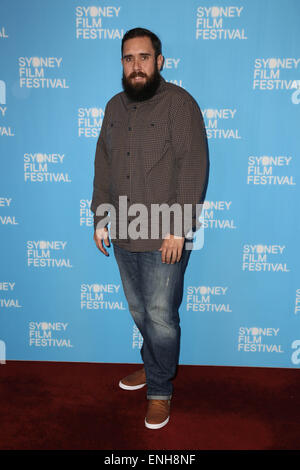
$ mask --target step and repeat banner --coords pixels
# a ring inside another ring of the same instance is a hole
[[[153,30],[162,40],[165,62],[162,74],[166,80],[186,89],[194,96],[202,110],[206,126],[210,156],[210,176],[201,229],[196,235],[186,277],[181,313],[181,364],[249,366],[300,368],[299,174],[300,162],[300,31],[299,26],[300,4],[299,0],[112,0],[1,0],[0,5],[0,232],[0,360],[111,362],[140,363],[141,337],[130,316],[113,253],[105,259],[93,242],[93,218],[90,210],[95,149],[107,101],[121,89],[121,38],[128,29],[139,26]]]

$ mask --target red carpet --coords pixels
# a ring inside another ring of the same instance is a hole
[[[160,449],[177,450],[300,450],[300,393],[299,371],[295,369],[281,369],[193,366],[180,366],[174,383],[175,387],[169,425],[159,430],[149,430],[144,427],[144,419],[147,403],[145,398],[146,388],[131,393],[118,388],[118,380],[141,365],[127,364],[106,364],[9,361],[0,367],[0,396],[1,404],[0,449],[5,450],[124,450],[156,450]]]

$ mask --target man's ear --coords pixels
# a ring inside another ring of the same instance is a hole
[[[163,58],[162,54],[159,54],[157,57],[157,66],[159,71],[161,71],[163,69],[164,61],[164,56]]]

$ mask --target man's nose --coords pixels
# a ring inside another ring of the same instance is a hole
[[[141,62],[139,58],[135,58],[133,64],[133,68],[135,72],[136,70],[136,72],[141,70]]]

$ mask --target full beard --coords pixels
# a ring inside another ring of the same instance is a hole
[[[125,76],[123,71],[122,82],[124,91],[129,98],[134,101],[144,101],[152,98],[155,94],[159,86],[161,77],[158,68],[156,67],[152,75],[147,78],[147,75],[141,72],[133,73],[127,78]],[[137,76],[146,77],[147,79],[145,83],[140,83],[132,84],[131,79]]]

